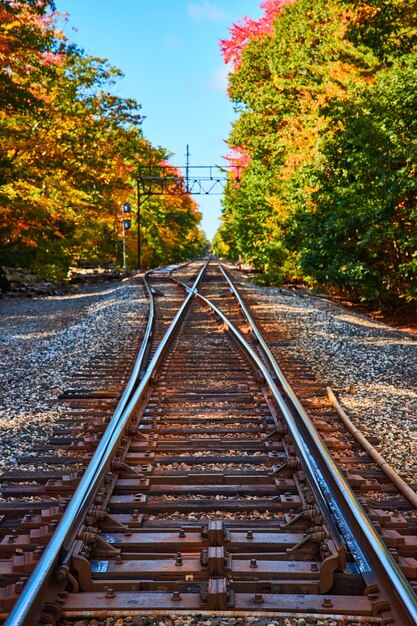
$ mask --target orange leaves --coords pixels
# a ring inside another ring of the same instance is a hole
[[[354,22],[359,23],[357,24],[362,24],[375,17],[377,14],[381,13],[381,7],[365,3],[358,6],[354,15]]]
[[[1,262],[23,264],[46,272],[49,263],[55,276],[58,270],[64,274],[69,263],[86,255],[103,262],[115,260],[118,210],[124,201],[136,206],[137,169],[152,156],[154,169],[167,153],[163,148],[154,149],[142,135],[140,105],[135,100],[114,95],[114,82],[122,73],[104,60],[87,56],[67,43],[48,0],[29,3],[25,0],[14,0],[7,5],[0,0],[0,19],[2,30],[0,37],[0,151],[3,156],[0,171],[0,214],[3,219],[0,234]],[[153,199],[145,213],[144,231],[148,236],[149,263],[163,263],[200,251],[203,237],[197,226],[202,217],[191,197],[182,196],[169,199]],[[137,238],[135,211],[132,211],[132,228],[128,235],[128,245],[134,248]],[[167,164],[166,176],[178,177],[179,173]]]

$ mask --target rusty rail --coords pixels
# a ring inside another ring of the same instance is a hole
[[[343,409],[337,399],[332,389],[328,386],[326,390],[330,401],[346,427],[355,439],[375,462],[378,466],[390,480],[415,508],[417,508],[417,494],[398,474],[388,463],[384,458],[366,438],[358,428],[353,423]]]

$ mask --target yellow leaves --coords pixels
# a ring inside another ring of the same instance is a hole
[[[111,182],[112,178],[112,174],[109,172],[105,172],[98,175],[98,179],[105,184],[109,184]]]
[[[2,21],[2,26],[3,32],[7,33],[20,26],[20,22],[16,19],[11,18],[9,21],[4,21],[5,12],[2,13],[4,14],[0,14],[0,18]]]
[[[64,33],[57,26],[56,14],[49,12],[50,3],[28,3],[24,0],[15,0],[6,12],[0,0],[0,21],[5,27],[0,35],[0,71],[7,73],[3,98],[9,105],[0,110],[0,148],[4,159],[2,195],[14,210],[6,216],[5,232],[11,233],[16,246],[13,251],[23,252],[19,235],[26,228],[29,240],[38,242],[40,253],[27,258],[36,260],[56,242],[57,263],[66,263],[70,255],[94,254],[114,261],[115,249],[115,209],[122,200],[135,204],[137,162],[147,162],[148,155],[152,153],[154,165],[160,162],[166,152],[163,148],[155,149],[141,136],[139,106],[133,99],[125,99],[114,94],[114,77],[120,76],[120,71],[111,67],[103,60],[87,57],[58,43],[66,40]],[[191,197],[183,197],[152,199],[144,230],[149,234],[148,259],[154,264],[165,263],[193,250],[194,241],[202,241],[202,236],[197,226],[202,216]],[[128,233],[129,245],[135,247],[137,237],[135,212],[132,213],[133,227]]]
[[[283,199],[278,196],[273,196],[269,198],[269,202],[273,208],[273,212],[279,222],[283,222],[287,219],[288,215],[288,205],[283,200]]]
[[[290,179],[296,170],[302,165],[310,159],[315,152],[319,134],[321,130],[325,125],[325,120],[314,115],[314,110],[313,112],[306,107],[307,111],[302,115],[287,118],[285,127],[280,130],[280,143],[285,149],[285,160],[280,170],[280,179],[284,181]],[[316,103],[315,109],[319,106]]]
[[[62,30],[60,29],[56,30],[55,29],[54,34],[55,38],[61,41],[65,41],[66,39],[66,38]]]

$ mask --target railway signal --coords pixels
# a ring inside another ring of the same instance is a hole
[[[122,230],[123,252],[123,272],[125,273],[127,272],[126,249],[126,240],[125,235],[127,229],[128,231],[131,227],[131,219],[124,219],[126,214],[129,214],[131,211],[131,205],[128,203],[124,203],[122,206]]]

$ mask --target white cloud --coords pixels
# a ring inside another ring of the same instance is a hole
[[[217,91],[226,92],[228,85],[228,80],[229,68],[225,65],[214,70],[211,76],[206,83],[206,88],[211,91]]]
[[[211,3],[207,0],[205,0],[201,3],[197,4],[189,4],[187,7],[187,12],[196,22],[200,23],[206,20],[213,21],[222,21],[230,18],[229,17],[228,14],[222,9]]]

